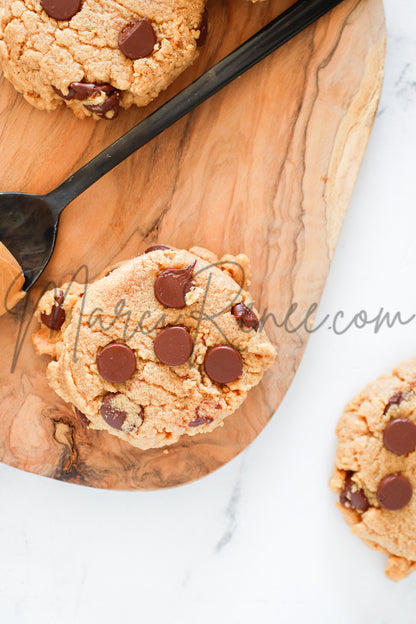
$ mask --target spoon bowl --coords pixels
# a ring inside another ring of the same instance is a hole
[[[0,240],[14,256],[22,268],[25,277],[24,290],[28,291],[42,273],[52,255],[55,244],[59,214],[57,215],[53,205],[46,196],[21,193],[0,193]]]

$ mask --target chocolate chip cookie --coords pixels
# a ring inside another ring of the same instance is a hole
[[[0,59],[4,74],[32,105],[43,110],[54,110],[63,102],[80,118],[88,117],[114,119],[120,107],[127,108],[133,104],[144,106],[152,100],[192,63],[197,54],[197,46],[204,42],[207,32],[207,18],[204,12],[205,0],[128,0],[121,3],[115,0],[6,0],[0,14]]]
[[[257,384],[274,359],[276,352],[267,337],[247,290],[249,268],[247,256],[225,256],[220,260],[212,253],[198,247],[187,251],[156,245],[137,257],[109,268],[95,282],[85,285],[71,282],[48,292],[40,299],[36,316],[42,327],[32,336],[36,351],[54,358],[47,366],[48,382],[57,394],[73,406],[75,415],[83,426],[108,432],[144,450],[176,443],[182,436],[211,432],[241,405],[250,389]]]
[[[398,366],[391,375],[385,375],[369,385],[348,404],[337,426],[338,445],[334,472],[330,482],[331,489],[339,495],[339,507],[346,521],[352,528],[353,533],[357,535],[369,546],[388,555],[386,575],[397,582],[416,569],[416,369],[416,358]]]

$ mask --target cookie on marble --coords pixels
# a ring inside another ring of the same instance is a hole
[[[112,119],[118,114],[119,107],[128,108],[133,104],[144,106],[150,102],[193,62],[197,55],[197,46],[203,44],[207,31],[207,20],[204,11],[205,0],[126,0],[121,3],[116,0],[6,0],[0,14],[0,60],[4,74],[29,103],[40,109],[52,110],[64,103],[80,118],[90,117]]]
[[[41,327],[32,337],[38,354],[47,354],[53,358],[47,367],[48,382],[58,395],[73,406],[75,414],[84,426],[110,433],[144,450],[173,444],[183,436],[211,432],[241,405],[250,389],[258,383],[275,358],[275,351],[259,321],[259,315],[246,288],[249,265],[246,255],[218,257],[205,249],[197,248],[186,251],[157,245],[139,256],[106,269],[96,281],[87,285],[71,283],[46,293],[40,300],[36,314]]]
[[[386,576],[395,581],[401,580],[416,568],[416,358],[397,366],[391,375],[384,375],[369,385],[347,405],[336,429],[338,440],[334,472],[330,482],[331,489],[339,495],[338,506],[353,532],[369,546],[388,555]]]

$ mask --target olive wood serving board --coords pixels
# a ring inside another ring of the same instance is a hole
[[[57,479],[102,488],[150,490],[175,486],[203,477],[236,456],[260,433],[279,405],[297,369],[308,338],[314,310],[320,299],[334,250],[372,126],[382,86],[385,49],[385,24],[382,0],[346,0],[341,5],[143,148],[73,202],[62,215],[56,250],[38,288],[31,293],[26,318],[22,321],[23,303],[0,320],[0,460],[18,468]],[[44,371],[49,358],[36,356],[29,338],[37,323],[30,321],[30,309],[49,279],[59,284],[70,279],[81,265],[87,265],[91,280],[110,264],[132,256],[158,242],[180,247],[205,246],[218,254],[245,252],[251,258],[253,269],[252,291],[258,310],[267,315],[266,330],[278,349],[277,360],[258,387],[251,391],[242,408],[211,434],[186,437],[171,447],[143,452],[107,434],[83,429],[67,406],[48,387]],[[43,112],[31,108],[2,77],[0,83],[0,191],[48,192],[75,170],[291,4],[290,0],[272,0],[255,4],[239,0],[209,0],[209,36],[197,61],[155,102],[144,110],[131,109],[112,121],[77,120],[69,111]]]

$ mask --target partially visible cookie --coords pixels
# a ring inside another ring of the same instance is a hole
[[[197,54],[197,46],[203,44],[207,31],[207,21],[204,12],[205,0],[125,0],[121,2],[114,0],[6,0],[0,14],[0,59],[4,74],[29,103],[40,109],[52,110],[64,103],[80,118],[91,117],[112,119],[117,115],[119,107],[128,108],[133,104],[144,106],[152,100],[192,63]]]
[[[150,248],[142,255],[110,267],[93,283],[86,285],[71,283],[46,293],[40,301],[36,315],[41,327],[32,337],[36,350],[53,358],[47,368],[48,383],[62,399],[72,405],[76,416],[84,426],[108,432],[144,450],[173,444],[183,436],[211,432],[241,405],[250,389],[260,382],[264,373],[274,360],[275,350],[266,335],[242,277],[249,269],[247,256],[228,256],[221,259],[201,247],[186,251],[158,245]],[[231,265],[236,276],[239,265],[241,284],[227,272]]]
[[[416,569],[416,358],[397,366],[391,375],[384,375],[369,385],[348,404],[337,426],[338,445],[333,475],[330,481],[330,488],[339,495],[338,507],[354,533],[369,546],[388,555],[386,574],[391,580],[398,581]]]

